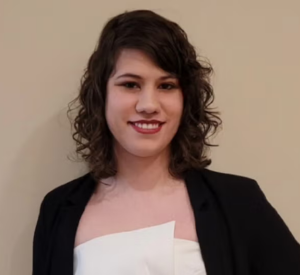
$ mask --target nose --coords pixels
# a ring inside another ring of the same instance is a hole
[[[159,110],[159,103],[158,96],[157,92],[155,88],[144,88],[139,94],[138,101],[136,105],[136,111],[139,113],[143,113],[143,112],[148,114],[157,113]]]

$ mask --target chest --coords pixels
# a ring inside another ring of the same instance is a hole
[[[122,220],[128,220],[128,230],[136,228],[129,228],[133,221],[132,215],[136,217],[142,217],[139,221],[145,223],[150,221],[149,217],[153,215],[155,219],[159,216],[162,219],[169,217],[170,211],[161,211],[161,207],[165,204],[172,205],[172,220],[176,212],[176,219],[180,220],[180,217],[188,217],[195,218],[195,227],[197,232],[197,236],[206,270],[208,275],[226,275],[241,274],[245,275],[249,274],[247,259],[246,245],[241,244],[241,238],[233,227],[232,219],[227,220],[227,212],[225,207],[220,211],[211,192],[196,180],[191,181],[187,180],[187,187],[189,195],[189,200],[179,200],[176,196],[172,199],[158,200],[162,203],[157,203],[153,199],[150,205],[148,200],[146,206],[152,205],[151,209],[144,207],[142,203],[146,199],[135,200],[131,197],[126,200],[119,200],[120,204],[113,204],[113,198],[106,200],[107,204],[98,205],[89,203],[69,203],[57,210],[53,222],[51,229],[45,240],[47,247],[47,260],[45,264],[45,274],[58,275],[72,275],[74,264],[74,241],[86,241],[83,237],[90,238],[96,237],[100,234],[108,234],[112,233],[110,225],[120,230],[118,221]],[[94,236],[88,232],[89,228],[93,228],[93,232]],[[190,204],[192,205],[193,212],[191,215]],[[238,263],[238,265],[232,265],[232,263]],[[192,225],[187,228],[194,228]],[[180,208],[180,212],[175,210]],[[148,219],[143,219],[145,215]],[[137,224],[141,227],[145,225]],[[186,213],[183,209],[187,209]],[[107,227],[106,231],[103,230]]]
[[[100,201],[95,201],[92,197],[81,217],[77,231],[75,241],[75,246],[79,245],[95,238],[116,233],[131,231],[165,223],[172,221],[176,222],[174,233],[175,238],[197,241],[197,236],[195,226],[194,214],[185,188],[178,188],[173,190],[159,195],[155,194],[130,193],[119,195],[108,196]]]

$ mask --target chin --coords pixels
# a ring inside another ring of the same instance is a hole
[[[136,146],[131,146],[130,148],[126,148],[127,152],[134,156],[144,158],[148,157],[152,157],[159,154],[163,151],[163,148],[161,148],[149,146],[146,149],[144,145],[142,148],[140,148]]]
[[[152,150],[129,150],[131,151],[127,151],[132,155],[133,155],[137,157],[143,158],[152,157],[158,154],[159,153]]]

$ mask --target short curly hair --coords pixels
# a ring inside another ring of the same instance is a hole
[[[112,176],[117,173],[115,158],[113,152],[113,136],[108,127],[105,117],[105,110],[107,82],[115,66],[119,53],[124,49],[138,49],[145,53],[161,68],[177,77],[183,92],[184,102],[182,117],[178,130],[171,142],[171,153],[169,165],[169,173],[176,178],[182,178],[188,169],[203,169],[212,163],[207,154],[207,149],[214,145],[209,142],[209,137],[215,134],[222,122],[219,116],[219,112],[210,107],[214,100],[213,88],[210,83],[210,76],[213,70],[209,62],[199,60],[194,47],[189,43],[186,33],[178,24],[167,19],[152,11],[146,10],[135,10],[117,15],[109,20],[104,27],[101,34],[97,45],[88,62],[87,67],[81,81],[79,96],[69,103],[68,116],[73,126],[73,138],[76,143],[76,154],[87,163],[93,177],[98,180]],[[76,109],[76,115],[72,120],[71,113]]]

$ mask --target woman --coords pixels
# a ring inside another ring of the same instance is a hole
[[[281,218],[271,206],[255,181],[244,177],[214,172],[207,169],[210,162],[206,154],[210,144],[208,138],[217,131],[221,123],[218,113],[210,108],[213,98],[213,90],[209,83],[210,65],[197,61],[197,56],[184,31],[176,24],[150,11],[140,10],[121,14],[111,19],[103,29],[98,45],[91,57],[84,75],[78,100],[79,110],[74,122],[75,133],[73,137],[77,145],[77,151],[89,165],[89,173],[50,192],[43,201],[34,237],[33,275],[73,275],[117,274],[194,275],[249,274],[266,275],[300,275],[300,247]]]

